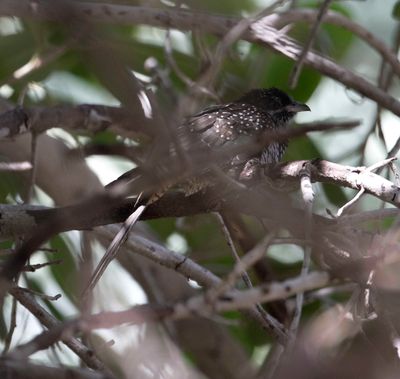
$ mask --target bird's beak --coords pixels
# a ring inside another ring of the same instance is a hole
[[[311,110],[307,104],[297,102],[293,102],[293,103],[287,106],[286,109],[289,112],[297,113],[298,112],[307,111],[311,111]]]

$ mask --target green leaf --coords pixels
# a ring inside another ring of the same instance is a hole
[[[289,145],[286,153],[283,160],[293,161],[291,160],[301,160],[303,159],[308,160],[313,159],[322,158],[322,155],[312,140],[307,136],[303,136],[301,137],[292,139],[289,141]]]
[[[226,73],[222,79],[225,86],[230,85],[234,91],[235,96],[238,96],[250,88],[261,88],[276,87],[288,92],[297,100],[302,101],[306,101],[312,94],[319,83],[321,76],[317,71],[304,67],[297,87],[293,91],[289,87],[288,80],[294,64],[292,60],[286,57],[272,53],[261,46],[252,45],[249,52],[245,58],[240,62],[229,60],[226,67],[222,72]],[[227,78],[228,73],[231,77]],[[232,74],[236,75],[232,78]]]
[[[341,206],[348,201],[348,199],[345,193],[342,188],[342,187],[330,184],[324,183],[322,187],[323,187],[324,192],[328,199],[331,203],[337,206]]]
[[[57,265],[51,265],[50,268],[54,278],[62,289],[66,296],[68,296],[71,301],[75,304],[77,292],[80,289],[77,287],[78,281],[78,269],[74,257],[78,253],[71,251],[64,239],[68,237],[60,236],[56,236],[51,239],[50,244],[51,248],[55,249],[58,251],[57,255],[61,255],[62,263]],[[49,259],[54,259],[54,253],[49,253],[48,255]]]
[[[172,218],[163,218],[165,219],[160,219],[150,220],[146,222],[151,228],[151,229],[155,231],[160,238],[164,241],[168,238],[169,235],[173,233],[176,229],[176,219]]]
[[[12,73],[26,64],[35,52],[35,46],[34,41],[29,33],[25,30],[20,33],[12,35],[4,36],[0,37],[0,81],[4,81],[10,77]]]
[[[260,333],[260,328],[257,324],[241,315],[240,313],[236,312],[225,312],[223,317],[236,321],[241,321],[238,325],[231,326],[230,330],[233,334],[241,343],[246,350],[251,354],[257,346],[265,345],[267,343],[272,341],[268,333]]]
[[[392,13],[392,17],[398,20],[400,20],[400,1],[397,1],[393,8]]]

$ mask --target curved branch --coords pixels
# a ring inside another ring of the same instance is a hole
[[[172,305],[154,304],[148,304],[138,305],[126,310],[114,312],[104,312],[90,315],[68,321],[63,324],[59,322],[50,325],[50,330],[39,334],[40,341],[53,342],[54,336],[62,336],[68,330],[75,332],[81,330],[87,331],[102,328],[110,328],[127,323],[137,325],[165,320],[177,320],[196,316],[203,317],[211,317],[216,313],[241,309],[251,309],[258,302],[266,303],[280,299],[286,299],[300,292],[317,289],[328,285],[331,280],[327,272],[316,271],[303,276],[293,278],[280,282],[265,283],[258,287],[240,291],[238,290],[230,291],[218,297],[215,302],[210,303],[206,293],[194,296],[183,302],[178,302]],[[31,304],[23,298],[17,297],[31,311]],[[11,292],[13,296],[19,296],[21,291],[13,288]]]
[[[304,165],[309,165],[311,170],[311,177],[312,181],[329,183],[357,190],[363,189],[368,193],[384,201],[400,207],[400,187],[378,175],[373,173],[365,167],[358,167],[346,166],[322,160],[309,161],[305,161],[284,162],[278,164],[271,169],[267,169],[269,176],[278,179],[285,179],[293,181],[298,181],[300,177]]]
[[[266,303],[282,299],[286,299],[298,293],[318,289],[328,285],[331,280],[328,273],[319,271],[315,271],[306,275],[293,278],[280,282],[265,283],[258,287],[240,291],[229,292],[219,298],[215,303],[211,304],[208,300],[206,294],[194,296],[183,302],[179,302],[172,305],[150,304],[138,305],[126,310],[114,312],[104,312],[90,315],[82,319],[84,322],[79,323],[80,319],[72,320],[64,324],[66,329],[72,326],[80,327],[84,326],[85,330],[91,330],[101,328],[111,328],[122,324],[129,323],[135,325],[140,325],[145,323],[158,322],[166,319],[170,320],[188,318],[196,316],[203,317],[210,317],[215,313],[235,310],[252,308],[257,302]]]
[[[172,28],[185,31],[199,30],[220,36],[224,35],[242,19],[234,17],[226,17],[182,9],[161,9],[142,7],[116,5],[103,3],[99,4],[79,2],[74,2],[73,7],[68,11],[75,11],[76,17],[93,22],[115,23],[128,25],[135,24],[142,24],[164,28]],[[346,86],[373,100],[400,117],[400,102],[359,75],[339,65],[335,62],[315,52],[309,52],[306,57],[304,63],[318,71],[342,83]],[[248,32],[243,35],[242,39],[262,45],[272,49],[293,60],[297,60],[301,54],[302,48],[296,41],[288,37],[270,25],[268,18],[264,18],[250,25]],[[33,6],[29,0],[21,0],[17,2],[10,0],[3,0],[0,4],[0,15],[14,16],[39,20],[55,20],[59,22],[68,21],[65,15],[65,9],[57,10],[53,2],[44,0],[36,1]]]
[[[61,323],[37,302],[34,296],[28,292],[18,287],[14,287],[10,289],[11,296],[13,296],[40,321],[40,323],[49,329],[59,326]],[[95,353],[83,344],[77,339],[71,336],[63,338],[63,342],[91,368],[103,372],[105,377],[110,379],[114,377],[98,358]]]
[[[264,194],[248,189],[239,191],[231,189],[222,201],[221,195],[211,190],[197,193],[190,196],[177,192],[168,193],[147,208],[142,216],[142,220],[170,217],[180,217],[220,211],[223,206],[231,206],[239,212],[255,216],[274,220],[277,224],[292,230],[296,230],[298,234],[304,232],[304,211],[291,207],[286,198],[281,199],[268,193]],[[0,205],[0,240],[33,233],[40,226],[50,222],[54,233],[71,230],[83,230],[107,224],[122,222],[131,214],[136,205],[136,198],[121,201],[113,200],[103,195],[94,196],[88,201],[76,205],[57,208],[49,208],[19,205]],[[305,164],[309,164],[312,181],[329,183],[358,190],[363,187],[366,192],[384,201],[400,207],[400,188],[388,180],[362,167],[345,166],[323,160],[314,161],[303,161],[283,162],[271,167],[266,168],[267,174],[274,179],[296,182],[300,180],[300,174]],[[314,214],[314,224],[328,224],[335,221]],[[246,200],[239,203],[238,199]]]
[[[328,11],[324,16],[323,23],[326,23],[341,27],[351,32],[373,48],[390,64],[394,72],[400,77],[400,63],[392,49],[368,30],[359,24],[355,23],[350,19],[336,12]],[[265,18],[272,26],[279,29],[288,24],[295,22],[314,22],[317,17],[317,11],[310,9],[293,9],[286,12],[273,14]]]
[[[30,131],[36,134],[40,134],[49,129],[57,127],[69,131],[84,131],[94,133],[110,129],[116,134],[132,138],[143,136],[151,136],[155,134],[152,124],[144,118],[139,120],[133,113],[122,107],[117,107],[89,104],[82,104],[77,106],[61,105],[45,107],[23,107],[18,106],[1,113],[0,111],[0,139],[13,137]],[[349,129],[360,125],[360,120],[333,120],[319,121],[309,123],[299,124],[300,127],[282,131],[278,134],[281,139],[298,137],[312,131],[325,131],[333,129]],[[5,166],[6,167],[15,169],[15,165]],[[267,133],[266,136],[271,137],[272,133]],[[24,166],[25,170],[31,168]]]
[[[11,378],[50,379],[58,378],[81,379],[110,379],[111,377],[107,374],[95,372],[87,369],[66,367],[53,367],[27,361],[10,359],[2,359],[0,362],[0,377],[5,378]]]

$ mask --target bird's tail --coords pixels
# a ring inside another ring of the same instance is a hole
[[[122,227],[116,235],[107,249],[104,255],[97,266],[92,275],[86,287],[83,292],[83,299],[86,299],[89,294],[93,289],[96,285],[106,269],[111,262],[116,256],[120,248],[127,238],[134,225],[135,225],[145,210],[148,204],[138,206],[134,212],[126,219]]]

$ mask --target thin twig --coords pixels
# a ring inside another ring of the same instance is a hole
[[[396,157],[389,157],[385,159],[374,164],[370,166],[365,169],[366,172],[372,172],[377,171],[377,172],[382,168],[388,165],[389,165],[397,159]]]
[[[294,89],[297,85],[300,74],[303,66],[305,62],[305,59],[315,40],[317,33],[322,22],[325,14],[328,10],[332,0],[325,0],[320,8],[316,19],[313,25],[308,39],[291,73],[289,81],[289,86]]]
[[[235,244],[229,231],[224,220],[224,217],[220,214],[222,213],[216,213],[217,218],[220,224],[227,243],[236,262],[237,263],[241,262],[240,261],[240,257],[237,251]],[[250,278],[246,271],[242,271],[242,277],[243,281],[247,287],[248,288],[252,288],[253,286]]]
[[[34,272],[39,269],[52,265],[55,265],[60,264],[64,261],[61,259],[57,259],[59,260],[54,260],[43,263],[37,264],[33,264],[25,265],[23,269],[23,271]]]
[[[165,54],[168,64],[172,69],[178,77],[190,90],[194,90],[206,95],[218,102],[220,102],[220,98],[212,91],[198,82],[194,81],[187,76],[179,67],[173,56],[173,51],[171,43],[170,29],[168,29],[166,34],[165,41],[165,47],[164,45]]]
[[[284,326],[275,318],[265,311],[261,304],[257,303],[255,306],[257,310],[265,321],[267,327],[271,330],[273,334],[277,336],[280,343],[285,343],[287,338],[287,334]],[[217,217],[222,229],[229,247],[235,259],[237,266],[243,267],[243,263],[237,252],[236,247],[233,240],[228,228],[226,224],[223,215],[220,213],[216,213]],[[241,274],[243,280],[247,288],[254,288],[250,278],[245,269],[244,269]],[[268,238],[270,245],[272,236],[271,238]],[[233,273],[235,269],[230,272]],[[216,294],[214,292],[214,297]]]
[[[11,311],[10,324],[9,329],[4,341],[4,346],[3,350],[2,355],[4,355],[9,351],[12,339],[16,326],[17,326],[16,321],[17,301],[15,298],[12,298],[12,304]]]
[[[79,290],[82,294],[84,291],[84,286],[93,271],[93,250],[91,242],[93,238],[89,232],[85,231],[82,234],[81,242],[82,260],[80,265],[81,269],[79,271],[79,280],[80,286]],[[79,307],[82,315],[84,316],[89,313],[92,308],[93,300],[92,296],[92,292],[89,292],[89,296],[81,297]]]
[[[282,356],[285,351],[285,346],[275,342],[272,346],[267,356],[261,366],[257,375],[255,379],[270,379],[275,378],[276,370],[281,361]]]
[[[224,59],[227,55],[228,50],[249,28],[253,24],[267,15],[271,14],[277,7],[283,4],[289,0],[277,0],[270,6],[264,9],[256,15],[254,16],[242,19],[235,24],[224,36],[218,44],[212,57],[212,61],[208,69],[204,72],[199,80],[199,82],[206,86],[210,86],[214,79]]]
[[[361,184],[361,188],[355,196],[348,202],[341,207],[337,212],[336,217],[341,217],[346,210],[350,209],[350,207],[354,205],[362,196],[366,191],[364,187]],[[378,171],[382,168],[388,165],[398,158],[392,157],[387,159],[386,159],[376,163],[368,167],[363,171],[368,172],[372,172],[377,170]]]
[[[31,154],[30,161],[32,169],[31,168],[30,174],[28,191],[27,196],[27,203],[31,203],[32,197],[34,193],[34,187],[36,179],[37,163],[36,165],[37,157],[37,135],[33,130],[31,133]]]
[[[44,350],[59,342],[64,340],[71,335],[72,335],[77,325],[77,321],[69,322],[68,321],[64,323],[51,328],[50,330],[46,330],[39,334],[29,341],[25,343],[20,345],[8,354],[8,357],[14,359],[27,359],[31,355],[37,352],[37,351]]]
[[[398,24],[394,41],[393,48],[390,52],[392,54],[382,54],[382,59],[379,72],[378,81],[378,87],[388,92],[393,80],[395,73],[398,77],[400,75],[399,64],[396,53],[398,52],[400,44],[400,24]],[[377,127],[379,136],[383,142],[384,140],[381,116],[382,112],[382,108],[378,102],[376,105],[376,113],[375,118],[370,128],[358,150],[362,152],[362,164],[365,160],[365,150],[369,137]],[[398,148],[395,148],[394,150],[388,153],[387,158],[397,155]],[[393,54],[396,58],[395,62],[393,59]],[[388,48],[384,44],[383,47]]]
[[[314,194],[311,182],[311,168],[310,164],[305,164],[301,173],[300,174],[300,186],[302,195],[306,210],[305,215],[305,240],[311,240],[312,228],[312,210],[314,198]],[[290,339],[287,348],[290,352],[295,342],[298,329],[301,317],[304,298],[304,292],[300,292],[296,295],[295,310],[294,315],[289,329],[290,331]],[[309,245],[304,247],[304,257],[300,277],[307,277],[311,263],[311,246]]]
[[[354,197],[340,208],[339,209],[336,214],[336,217],[341,217],[346,210],[350,209],[350,207],[356,203],[361,197],[365,192],[365,188],[363,186]]]
[[[61,323],[37,302],[34,295],[30,292],[18,287],[10,288],[10,293],[44,325],[48,328],[56,327],[61,324]],[[103,363],[97,358],[93,351],[84,346],[79,340],[72,337],[68,337],[63,342],[91,368],[96,370],[105,371],[111,378],[115,378],[105,367]]]
[[[144,65],[144,69],[150,73],[151,77],[151,82],[159,88],[164,90],[170,96],[169,101],[175,103],[177,100],[177,92],[173,84],[169,74],[169,70],[165,69],[159,65],[160,63],[155,57],[151,56],[145,60]]]
[[[236,263],[233,269],[221,283],[216,287],[209,290],[206,295],[207,299],[211,304],[216,301],[219,297],[232,288],[238,277],[240,277],[246,270],[252,266],[259,260],[264,256],[271,241],[275,235],[274,233],[269,233],[264,239],[245,255],[240,259]]]
[[[32,289],[20,287],[17,287],[19,291],[22,291],[30,294],[43,299],[51,301],[55,301],[59,299],[63,295],[59,294],[52,296],[32,290]]]
[[[361,39],[363,41],[371,48],[375,50],[378,54],[382,56],[383,61],[389,64],[396,75],[400,76],[400,63],[396,55],[397,48],[393,49],[376,35],[372,34],[370,30],[355,22],[352,19],[334,11],[329,10],[324,14],[323,23],[326,24],[331,24],[342,28]],[[314,23],[320,12],[313,9],[299,8],[280,13],[274,13],[264,19],[266,21],[271,25],[279,29],[285,26],[298,22],[304,22],[308,24]]]
[[[49,64],[53,62],[62,56],[67,50],[68,44],[54,47],[40,54],[34,54],[29,61],[18,69],[13,72],[12,76],[5,80],[0,85],[6,84],[11,85],[16,83],[27,76]]]
[[[387,156],[387,158],[394,157],[397,155],[400,149],[400,137],[399,137],[396,142],[392,148],[389,152]]]

